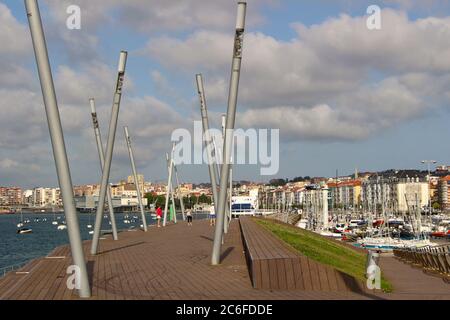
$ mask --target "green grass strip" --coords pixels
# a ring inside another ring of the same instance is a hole
[[[367,255],[363,252],[359,252],[337,242],[314,233],[292,226],[277,223],[273,221],[260,219],[254,219],[257,223],[272,233],[277,237],[292,247],[303,255],[313,260],[332,267],[357,279],[365,282],[366,264]],[[387,280],[382,277],[381,284],[382,290],[388,292],[392,292],[392,286]]]

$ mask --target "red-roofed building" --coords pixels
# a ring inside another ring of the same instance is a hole
[[[361,203],[361,180],[358,179],[354,180],[337,181],[339,182],[332,181],[327,183],[331,196],[331,207],[334,208],[336,207],[348,209],[351,208],[357,208]]]

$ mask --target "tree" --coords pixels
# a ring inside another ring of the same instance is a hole
[[[194,205],[198,204],[198,199],[195,195],[191,195],[189,198],[189,203],[190,203],[193,208],[194,206]]]
[[[212,200],[211,202],[211,197],[209,197],[204,194],[203,194],[198,198],[198,202],[202,204],[211,204]]]
[[[273,179],[269,181],[269,185],[276,186],[283,186],[287,184],[288,180],[286,179]]]
[[[155,207],[164,207],[165,203],[165,196],[163,195],[158,195],[151,193],[147,193],[146,195],[145,193],[145,198],[147,198],[148,204],[149,209],[153,203],[154,205],[155,203]]]
[[[147,193],[143,196],[147,199],[147,206],[149,209],[154,202],[155,202],[156,197],[157,196],[152,193]]]
[[[440,204],[438,202],[434,202],[432,205],[433,210],[440,210]]]

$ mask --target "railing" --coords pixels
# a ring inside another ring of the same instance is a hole
[[[255,211],[255,215],[261,215],[263,216],[267,215],[274,214],[278,211],[274,210],[268,209],[258,209]]]
[[[450,281],[450,246],[448,244],[440,246],[434,247],[429,246],[421,248],[412,248],[394,249],[394,255],[401,260],[407,263],[418,266],[428,272],[438,274],[444,277],[448,281]]]
[[[0,279],[4,277],[10,272],[12,272],[20,269],[28,263],[26,262],[22,262],[24,263],[19,263],[14,265],[8,266],[1,268],[0,269]]]

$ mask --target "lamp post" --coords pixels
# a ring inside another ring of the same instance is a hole
[[[435,164],[438,162],[434,160],[424,160],[420,162],[423,164],[427,164],[428,176],[428,183],[429,191],[428,189],[429,197],[429,213],[430,223],[431,221],[432,208],[431,203],[431,171],[430,166],[431,164]],[[431,229],[431,224],[430,227]]]

